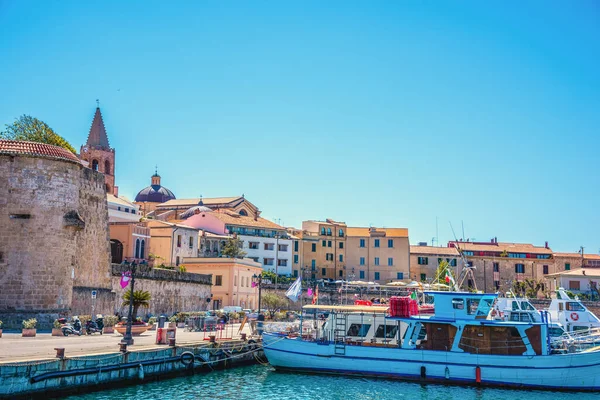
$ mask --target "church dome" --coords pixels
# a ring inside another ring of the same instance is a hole
[[[198,205],[190,208],[186,212],[182,213],[180,217],[183,219],[186,219],[196,214],[204,212],[212,212],[213,210],[207,207],[202,205]]]
[[[152,184],[145,188],[140,191],[135,198],[135,202],[144,202],[163,203],[172,199],[176,199],[175,195],[168,189],[160,185],[160,176],[156,173],[152,177]]]

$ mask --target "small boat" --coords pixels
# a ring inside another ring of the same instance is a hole
[[[432,315],[423,315],[394,311],[394,306],[327,306],[311,305],[303,307],[303,321],[306,313],[328,317],[310,323],[310,332],[301,323],[299,332],[291,335],[283,333],[264,333],[264,351],[271,365],[277,370],[286,371],[380,377],[427,382],[560,390],[600,390],[600,346],[584,347],[571,344],[559,352],[551,344],[549,312],[540,312],[541,321],[527,321],[495,320],[490,318],[497,294],[456,292],[426,292],[435,299],[435,308]]]

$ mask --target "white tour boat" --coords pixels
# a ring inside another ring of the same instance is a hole
[[[571,343],[562,351],[556,351],[550,340],[548,312],[541,312],[542,320],[537,323],[489,319],[497,294],[450,292],[428,292],[435,300],[435,310],[433,315],[389,316],[386,306],[304,306],[304,312],[330,312],[326,318],[313,321],[310,333],[301,327],[299,333],[264,333],[264,351],[271,365],[277,370],[382,377],[431,382],[476,384],[492,386],[525,387],[559,390],[600,390],[600,347],[581,347]]]

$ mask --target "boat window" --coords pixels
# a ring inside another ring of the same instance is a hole
[[[479,306],[480,300],[478,299],[468,299],[467,302],[467,312],[469,315],[474,314],[477,310]]]
[[[510,321],[517,322],[519,322],[520,318],[519,313],[517,312],[512,312],[510,315]]]
[[[484,299],[486,298],[482,299],[477,310],[477,316],[487,316],[491,310],[492,309],[494,300],[492,299]]]
[[[553,337],[559,337],[563,335],[564,334],[564,330],[562,328],[558,327],[552,327],[548,328],[549,335]]]
[[[585,308],[578,302],[567,302],[566,305],[566,309],[569,311],[585,311]]]
[[[530,322],[530,315],[527,313],[520,313],[520,322]]]
[[[453,308],[461,310],[464,309],[464,299],[458,298],[454,298],[452,301]]]
[[[348,330],[347,335],[347,336],[364,337],[365,337],[370,329],[371,325],[372,324],[351,324]]]
[[[425,340],[427,336],[427,330],[425,325],[421,325],[421,327],[417,340]]]
[[[522,302],[521,305],[523,310],[528,310],[535,311],[535,309],[531,303],[527,302]]]
[[[434,304],[434,296],[430,295],[425,295],[424,298],[424,303],[429,304]]]
[[[559,303],[559,311],[563,311],[564,310],[563,303]]]
[[[586,331],[590,329],[588,326],[572,326],[572,330],[573,332],[578,331]]]
[[[382,324],[380,325],[379,325],[376,331],[375,336],[377,338],[384,338],[384,334],[385,334],[385,338],[394,338],[396,335],[398,330],[398,326],[392,325],[388,325],[386,328],[386,326]]]

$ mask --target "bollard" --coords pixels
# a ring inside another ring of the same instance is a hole
[[[241,340],[245,341],[247,340],[246,335],[248,334],[244,333],[241,333]]]
[[[176,342],[176,339],[174,338],[169,338],[169,346],[173,346],[171,347],[175,346]]]
[[[56,358],[58,358],[63,359],[64,357],[65,352],[65,348],[55,348],[56,352]]]
[[[119,343],[119,351],[125,353],[127,352],[127,344],[125,343]]]
[[[216,341],[216,335],[209,335],[209,339],[210,343],[215,343]]]

